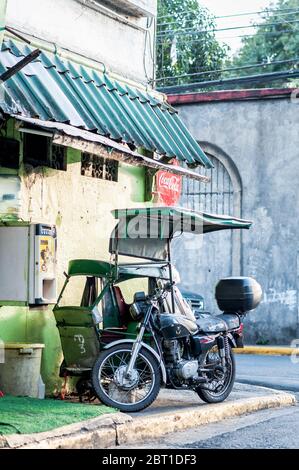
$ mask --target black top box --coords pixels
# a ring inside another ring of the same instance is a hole
[[[259,283],[251,277],[230,277],[229,278],[225,278],[219,281],[216,287],[215,296],[219,309],[225,312],[235,312],[243,315],[244,313],[254,309],[258,306],[261,301],[262,295],[262,289]]]

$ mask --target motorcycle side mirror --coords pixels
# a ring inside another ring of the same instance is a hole
[[[176,282],[167,282],[164,287],[165,290],[169,292],[171,291],[173,286],[175,283]]]

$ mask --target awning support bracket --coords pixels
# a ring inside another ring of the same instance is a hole
[[[2,83],[8,80],[13,76],[19,72],[21,70],[27,65],[38,58],[41,53],[41,49],[36,49],[26,56],[16,64],[10,68],[0,76],[0,83]]]

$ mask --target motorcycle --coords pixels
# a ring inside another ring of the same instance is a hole
[[[262,292],[260,285],[253,279],[248,277],[233,277],[220,280],[216,287],[215,295],[219,308],[223,313],[217,316],[201,314],[196,316],[175,285],[171,261],[170,242],[176,232],[204,233],[227,228],[249,228],[250,223],[239,219],[229,218],[229,222],[221,217],[169,208],[153,208],[116,211],[114,216],[120,220],[113,233],[110,242],[110,252],[115,255],[117,264],[119,254],[146,258],[156,262],[166,258],[169,271],[169,281],[156,280],[154,291],[148,295],[143,292],[135,292],[134,301],[129,309],[131,318],[140,325],[136,339],[123,339],[109,343],[100,353],[93,366],[91,376],[92,385],[97,396],[103,403],[125,412],[136,412],[148,407],[156,398],[162,386],[178,390],[194,390],[206,403],[217,403],[227,399],[234,385],[236,365],[232,349],[242,345],[243,318],[246,314],[257,307],[261,300]],[[127,232],[135,215],[140,218],[141,242],[131,237]],[[150,223],[158,226],[158,236],[153,240],[148,236]],[[165,228],[165,215],[167,213],[168,235],[161,236]],[[187,222],[181,219],[187,215],[192,220]],[[150,344],[144,340],[146,333],[150,338]]]
[[[258,306],[262,295],[261,287],[254,279],[246,277],[231,277],[220,280],[216,287],[215,295],[221,314],[216,315],[203,311],[193,310],[178,288],[179,276],[171,260],[171,241],[182,233],[204,234],[221,230],[250,229],[251,222],[228,216],[220,216],[178,208],[160,207],[117,210],[112,213],[118,221],[111,235],[109,250],[113,258],[111,262],[88,259],[70,260],[63,287],[53,310],[60,336],[64,359],[60,368],[60,376],[66,380],[68,376],[77,378],[77,391],[81,400],[98,398],[105,404],[127,412],[139,411],[150,405],[156,398],[162,386],[178,390],[193,390],[207,403],[221,402],[228,397],[234,384],[235,372],[234,348],[243,346],[243,324],[246,314]],[[133,302],[126,303],[120,287],[127,281],[140,282],[141,278],[149,280],[147,292],[135,292]],[[118,258],[123,255],[139,259],[134,263],[120,263]],[[78,287],[83,276],[83,293]]]
[[[165,297],[171,289],[171,284],[167,283],[152,295],[146,296],[144,292],[135,293],[134,303],[130,307],[131,316],[140,323],[139,333],[135,341],[121,340],[109,345],[99,356],[94,365],[92,372],[92,382],[98,398],[107,405],[115,407],[125,412],[136,412],[148,407],[156,398],[163,383],[168,388],[179,390],[194,390],[202,400],[208,403],[216,403],[224,401],[230,394],[234,384],[236,366],[232,348],[236,346],[232,335],[240,329],[241,319],[240,311],[232,313],[227,312],[205,321],[192,317],[192,312],[186,308],[185,314],[177,314],[161,312],[161,306]],[[257,306],[260,296],[260,286],[251,278],[239,278],[238,283],[252,287],[251,310]],[[143,340],[146,331],[151,334],[155,348],[148,346]]]

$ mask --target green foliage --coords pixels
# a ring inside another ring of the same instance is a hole
[[[272,11],[262,15],[262,19],[257,22],[263,26],[258,27],[254,36],[242,38],[242,47],[229,65],[234,67],[245,66],[249,64],[262,63],[266,64],[270,62],[288,60],[299,57],[299,14],[294,12],[287,14],[289,12],[280,12],[276,10],[291,9],[299,11],[299,0],[278,0],[275,4],[271,3],[269,7]],[[298,69],[298,64],[282,64],[270,65],[263,67],[241,70],[236,73],[237,76],[256,74]],[[282,86],[286,84],[286,79],[279,82],[261,82],[257,86]],[[294,81],[291,85],[297,84]],[[293,23],[296,19],[298,23]],[[275,25],[272,23],[281,23]]]
[[[221,67],[227,54],[227,47],[220,45],[216,39],[215,34],[212,30],[216,27],[215,19],[206,8],[200,6],[197,0],[158,0],[157,56],[157,79],[164,79],[158,82],[158,86],[167,85],[174,85],[194,81],[194,77],[185,76],[198,72],[213,71],[211,73],[201,76],[199,80],[210,80],[219,78],[219,72],[213,72]],[[185,75],[181,79],[175,80],[167,77],[173,77],[179,75]]]

